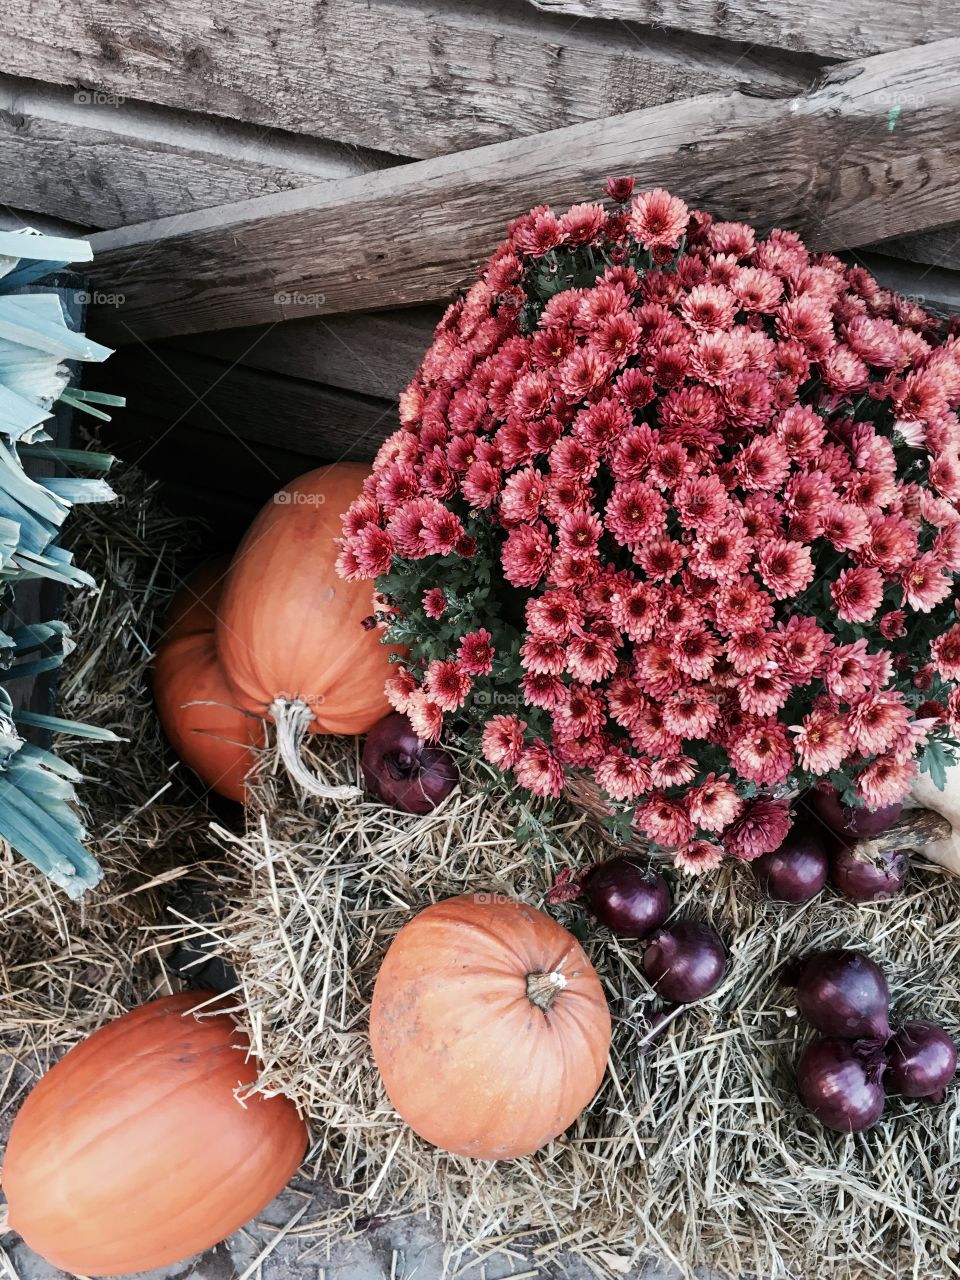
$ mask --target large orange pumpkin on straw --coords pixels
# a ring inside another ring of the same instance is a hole
[[[356,464],[342,463],[314,470],[287,485],[260,511],[233,558],[218,611],[217,646],[224,675],[242,707],[276,721],[278,746],[288,768],[301,784],[319,795],[356,795],[353,787],[325,787],[311,775],[299,758],[299,747],[305,733],[364,734],[390,710],[383,684],[390,673],[389,648],[380,643],[378,629],[363,626],[375,610],[373,581],[344,582],[335,570],[341,526],[340,517],[360,491],[369,468]]]
[[[578,941],[551,917],[525,904],[498,895],[476,894],[446,900],[425,909],[400,931],[387,952],[375,984],[369,1025],[374,1056],[390,1101],[402,1118],[424,1139],[448,1151],[491,1161],[531,1154],[564,1131],[594,1097],[604,1073],[611,1035],[611,1019],[600,981]]]
[[[264,746],[265,732],[261,719],[236,707],[236,699],[222,676],[214,636],[216,613],[227,562],[222,560],[209,563],[192,576],[174,599],[167,617],[164,639],[158,649],[154,670],[153,689],[158,715],[166,735],[177,755],[212,789],[229,798],[242,802],[246,795],[246,779],[256,765],[256,748]]]
[[[44,1076],[25,1101],[11,1129],[2,1172],[2,1185],[8,1201],[9,1227],[53,1265],[70,1273],[91,1276],[126,1274],[174,1264],[213,1246],[260,1212],[284,1187],[302,1160],[307,1141],[306,1128],[289,1099],[254,1095],[238,1102],[234,1090],[257,1079],[258,1066],[246,1053],[247,1042],[226,1014],[196,1018],[189,1011],[212,997],[209,993],[185,993],[155,1000],[105,1026],[73,1049]]]

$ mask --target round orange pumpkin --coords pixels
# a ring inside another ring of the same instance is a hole
[[[476,894],[446,900],[425,909],[401,930],[389,948],[377,978],[372,1001],[370,1032],[374,1056],[390,1101],[402,1118],[424,1139],[448,1151],[491,1161],[531,1154],[565,1130],[593,1098],[603,1077],[611,1035],[610,1014],[598,976],[577,940],[551,917],[525,904],[496,895]]]
[[[301,1162],[307,1143],[306,1127],[288,1098],[252,1096],[241,1105],[233,1091],[257,1079],[257,1063],[246,1055],[247,1042],[226,1014],[197,1018],[189,1014],[210,993],[186,993],[155,1000],[113,1021],[73,1049],[35,1086],[12,1124],[1,1181],[8,1201],[9,1225],[38,1253],[63,1271],[87,1276],[118,1275],[171,1265],[211,1247],[255,1216],[282,1190]]]
[[[223,590],[223,585],[229,566],[229,557],[223,556],[206,562],[192,573],[174,597],[165,619],[161,643],[180,635],[200,631],[213,631],[216,621],[216,609]]]
[[[227,561],[210,562],[190,578],[174,600],[166,621],[165,638],[158,649],[154,667],[153,694],[161,724],[174,751],[212,790],[241,803],[246,797],[246,780],[256,765],[256,749],[265,744],[265,727],[259,718],[236,707],[236,697],[223,679],[213,634]]]
[[[357,788],[328,788],[316,782],[299,760],[299,746],[305,733],[364,734],[390,710],[383,687],[390,670],[390,648],[380,643],[378,630],[363,627],[375,608],[373,581],[344,582],[335,571],[342,516],[360,490],[369,468],[346,462],[315,470],[286,485],[260,512],[234,555],[218,611],[217,646],[224,675],[242,707],[276,721],[278,746],[289,769],[302,784],[321,795],[354,795]]]

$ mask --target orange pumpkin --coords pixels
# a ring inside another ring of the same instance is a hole
[[[260,719],[235,707],[236,699],[223,678],[217,655],[214,633],[216,611],[222,589],[225,561],[211,563],[192,576],[173,602],[167,621],[165,639],[158,649],[154,667],[153,694],[162,727],[175,752],[213,791],[242,803],[246,794],[245,780],[256,765],[256,749],[265,744],[265,728]]]
[[[361,625],[374,611],[373,581],[345,582],[335,572],[341,516],[359,492],[369,468],[344,463],[314,470],[286,486],[259,513],[234,556],[218,611],[217,646],[224,674],[242,708],[274,718],[279,748],[288,767],[300,783],[321,795],[354,795],[357,788],[328,788],[317,782],[299,760],[299,745],[306,733],[357,734],[366,732],[390,710],[383,688],[390,671],[389,648],[381,644],[378,631]]]
[[[216,620],[216,610],[223,588],[223,584],[229,565],[229,558],[224,556],[209,561],[193,572],[173,599],[165,619],[161,643],[180,635],[200,631],[213,631]]]
[[[257,1063],[246,1055],[247,1041],[225,1014],[195,1018],[189,1011],[212,996],[207,993],[186,993],[155,1000],[112,1022],[71,1050],[34,1088],[15,1119],[8,1142],[2,1176],[11,1228],[53,1265],[70,1273],[91,1276],[126,1274],[171,1265],[211,1247],[256,1215],[279,1193],[299,1166],[307,1144],[306,1128],[289,1099],[254,1095],[240,1105],[233,1091],[257,1079]]]
[[[603,1077],[611,1035],[610,1013],[597,975],[577,940],[551,917],[527,905],[498,895],[477,894],[449,899],[424,910],[400,931],[386,954],[374,988],[370,1024],[373,1053],[391,1103],[403,1119],[425,1140],[456,1154],[492,1160],[529,1155],[564,1131],[593,1098]]]

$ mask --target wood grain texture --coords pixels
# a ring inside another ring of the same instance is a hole
[[[227,473],[238,458],[248,464],[257,444],[299,453],[317,461],[368,460],[398,424],[394,404],[342,392],[310,382],[268,374],[236,364],[169,348],[131,347],[114,355],[110,360],[109,381],[112,390],[127,397],[129,415],[155,415],[160,404],[169,429],[190,428],[220,436],[220,455],[230,457]],[[208,482],[218,454],[197,460],[184,450],[178,454],[182,480]],[[282,482],[278,474],[271,474],[268,461],[256,465],[265,467],[269,493]],[[258,460],[270,456],[261,451]]]
[[[811,94],[782,103],[736,93],[707,96],[460,154],[95,236],[93,273],[98,285],[125,293],[125,305],[102,318],[117,340],[184,334],[331,313],[392,307],[448,298],[501,239],[507,221],[540,200],[562,206],[599,194],[607,174],[634,171],[641,187],[663,184],[721,216],[797,229],[815,248],[839,248],[939,225],[960,215],[960,90],[956,69],[960,39],[842,66]]]
[[[416,307],[394,311],[339,315],[209,333],[181,340],[176,343],[191,351],[233,361],[265,371],[293,376],[368,395],[395,400],[410,382],[430,342],[443,310],[438,307]]]
[[[726,0],[722,3],[706,3],[702,0],[530,0],[539,11],[571,18],[594,18],[634,22],[680,29],[734,41],[756,42],[796,51],[807,51],[832,58],[849,59],[889,51],[960,35],[960,12],[951,0],[929,0],[921,6],[896,0],[874,0],[868,5],[859,0],[807,0],[802,4],[791,4],[781,0]]]
[[[84,85],[102,92],[361,145],[405,156],[432,156],[656,104],[697,93],[748,84],[765,93],[790,93],[807,80],[810,70],[778,55],[715,49],[709,41],[548,17],[514,0],[297,0],[266,7],[260,0],[31,0],[29,22],[17,5],[0,6],[0,31],[6,72],[34,79]]]
[[[278,192],[332,178],[341,178],[384,166],[384,157],[330,143],[294,139],[273,132],[126,102],[116,103],[108,95],[60,90],[0,76],[0,159],[6,203],[87,227],[108,228]]]

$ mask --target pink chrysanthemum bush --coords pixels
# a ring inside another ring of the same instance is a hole
[[[376,577],[390,638],[408,644],[411,657],[388,681],[388,697],[426,740],[439,738],[446,720],[515,785],[540,797],[558,797],[571,774],[588,775],[634,828],[688,871],[715,867],[724,853],[747,860],[778,846],[790,825],[788,796],[826,780],[849,802],[876,808],[904,798],[920,768],[939,778],[953,755],[960,716],[960,633],[953,590],[960,563],[960,345],[926,313],[831,254],[811,254],[795,234],[777,229],[763,240],[748,225],[715,221],[661,189],[634,194],[632,179],[610,179],[606,202],[577,205],[561,216],[542,206],[517,220],[468,293],[448,309],[400,408],[402,427],[383,444],[362,494],[346,514],[339,566],[345,578]]]

